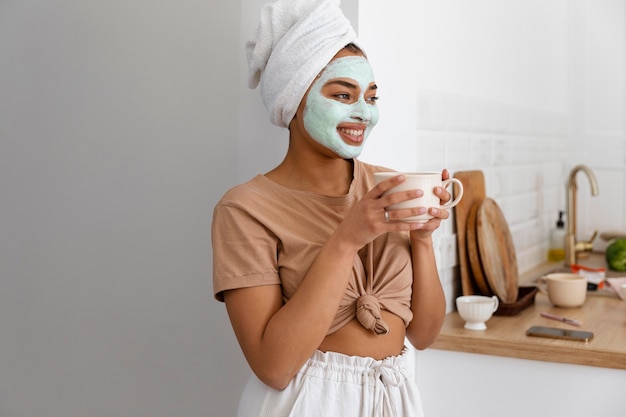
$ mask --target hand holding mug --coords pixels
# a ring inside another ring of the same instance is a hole
[[[421,207],[443,209],[448,209],[457,205],[460,201],[463,195],[463,185],[461,181],[455,178],[450,178],[443,181],[440,173],[436,172],[390,172],[380,172],[374,173],[376,184],[395,176],[400,175],[405,175],[405,181],[384,193],[383,196],[396,192],[420,189],[425,193],[420,197],[400,202],[387,207],[388,210],[410,209],[411,208]],[[455,197],[444,204],[440,204],[440,198],[436,195],[434,191],[437,186],[445,189],[453,183],[456,183],[458,187],[458,193]],[[406,217],[399,220],[405,222],[426,222],[434,217],[428,213],[419,215]]]

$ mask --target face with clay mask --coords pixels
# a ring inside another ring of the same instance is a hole
[[[339,156],[345,159],[355,158],[361,153],[366,139],[371,130],[378,120],[378,109],[376,105],[376,95],[377,89],[371,67],[367,59],[361,56],[344,56],[331,61],[312,85],[307,97],[303,115],[304,127],[313,139]]]

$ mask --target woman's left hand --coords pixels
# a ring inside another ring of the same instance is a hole
[[[418,229],[411,231],[411,236],[419,239],[430,238],[432,234],[440,225],[441,221],[449,218],[449,213],[447,209],[442,208],[430,207],[427,212],[434,217],[421,225],[423,226]],[[451,196],[447,190],[441,187],[435,187],[435,194],[440,197],[440,205],[444,205],[450,200]],[[442,169],[442,181],[451,178],[447,169]]]

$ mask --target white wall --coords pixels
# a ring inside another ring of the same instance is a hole
[[[81,0],[3,0],[0,5],[0,289],[0,415],[4,417],[163,416],[227,416],[233,414],[247,370],[222,305],[212,300],[210,228],[212,207],[226,188],[238,182],[237,110],[238,104],[240,39],[232,28],[238,28],[241,14],[239,5],[228,2],[141,0],[107,1]]]
[[[570,54],[569,65],[570,83],[571,143],[576,153],[576,160],[571,162],[584,163],[594,169],[600,186],[600,194],[595,198],[583,197],[580,207],[581,238],[589,239],[594,230],[626,230],[626,4],[621,0],[577,0],[570,3]],[[581,173],[578,179],[580,187],[579,194],[590,196],[589,182]],[[606,243],[598,240],[595,246],[601,249],[606,247]]]

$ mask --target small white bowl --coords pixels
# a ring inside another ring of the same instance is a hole
[[[499,305],[499,299],[495,295],[491,297],[478,295],[470,295],[457,297],[456,304],[459,315],[466,321],[464,328],[471,330],[484,330],[487,328],[485,322],[490,319],[493,314],[497,309]]]

